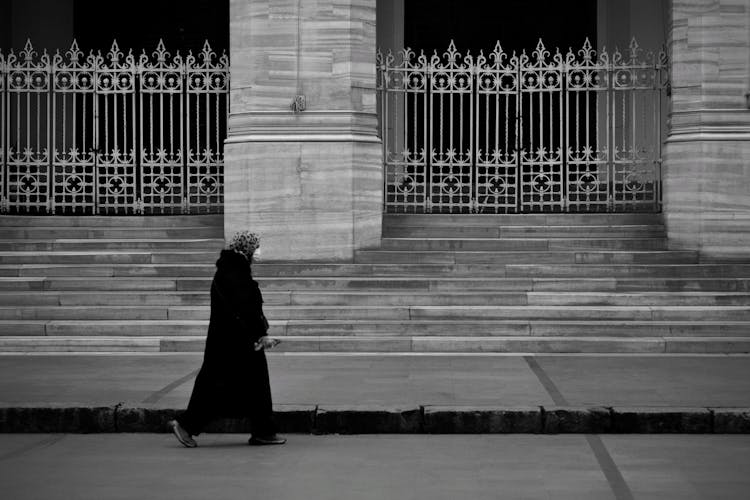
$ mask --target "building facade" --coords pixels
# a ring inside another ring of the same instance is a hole
[[[281,260],[349,260],[356,250],[379,246],[383,211],[388,208],[389,187],[412,189],[418,162],[389,161],[389,157],[403,150],[427,149],[423,168],[439,168],[440,179],[426,181],[444,191],[423,201],[427,211],[440,202],[481,213],[483,187],[512,177],[503,161],[485,164],[485,180],[462,181],[462,175],[478,168],[482,155],[502,148],[480,147],[480,136],[520,130],[499,117],[493,127],[482,128],[481,106],[491,98],[480,89],[483,66],[473,62],[467,73],[474,86],[468,93],[453,87],[445,102],[467,103],[468,126],[460,118],[443,119],[425,103],[443,102],[435,89],[421,94],[425,104],[408,107],[409,94],[388,97],[382,70],[388,70],[387,55],[422,40],[427,53],[454,38],[461,59],[483,47],[486,64],[498,39],[511,60],[514,50],[526,49],[532,65],[533,49],[528,40],[544,38],[548,48],[561,47],[563,58],[535,70],[543,77],[556,68],[551,85],[568,78],[581,59],[565,60],[569,45],[577,58],[587,36],[593,52],[591,65],[602,64],[601,53],[609,54],[604,71],[615,91],[615,46],[626,59],[633,37],[643,52],[658,54],[664,44],[669,58],[654,56],[645,71],[656,69],[648,83],[661,92],[652,107],[640,107],[636,97],[597,98],[598,105],[575,116],[594,123],[582,129],[613,139],[591,141],[594,150],[606,151],[606,158],[583,158],[577,181],[562,180],[560,203],[542,196],[538,210],[590,209],[597,164],[615,166],[618,133],[636,150],[650,153],[647,163],[659,166],[651,184],[653,209],[663,211],[671,249],[697,249],[705,259],[747,258],[750,253],[750,4],[749,0],[596,0],[561,10],[554,2],[508,2],[494,7],[402,0],[229,0],[227,45],[230,56],[228,122],[193,129],[226,133],[223,157],[223,208],[226,234],[249,227],[263,235],[266,257]],[[62,47],[79,32],[75,13],[95,8],[85,2],[41,2],[36,8],[55,18],[54,29],[23,29],[35,26],[34,2],[11,2],[3,8],[3,47],[18,47],[27,36],[35,39],[37,46]],[[549,139],[547,150],[566,150],[580,136],[576,119],[562,111],[571,109],[569,86],[554,105],[553,92],[537,94],[553,117],[534,118],[540,125],[538,139]],[[495,196],[493,209],[524,212],[524,184],[537,183],[544,166],[564,165],[570,171],[574,160],[520,158],[530,144],[531,127],[523,138],[513,138],[519,202]],[[177,8],[186,20],[154,27],[174,31],[177,38],[197,18],[212,26],[227,20],[207,20],[218,7],[195,1],[196,6]],[[502,117],[535,116],[519,79],[511,90],[496,88],[492,97],[517,106]],[[434,147],[440,137],[459,138],[465,129],[470,136],[471,148]],[[600,195],[602,210],[617,209],[617,189]],[[216,114],[189,115],[185,122],[215,120],[226,111],[220,104]],[[210,157],[194,163],[203,176],[220,162]],[[471,185],[467,200],[453,196],[454,183]],[[434,123],[458,127],[448,135],[428,132]],[[425,138],[408,147],[408,131],[417,131]],[[423,70],[426,79],[435,77],[435,66],[429,60]],[[409,120],[418,115],[429,122],[408,129]],[[151,161],[155,168],[172,168],[165,159]],[[588,87],[587,95],[604,95],[603,87]],[[182,36],[183,47],[197,48],[190,36]],[[459,159],[439,157],[457,148]],[[583,187],[577,198],[570,195],[573,184]],[[469,149],[469,163],[460,163],[463,149]],[[185,153],[180,161],[187,172],[191,165]],[[414,197],[404,195],[398,203],[414,203]],[[636,144],[638,133],[648,137],[646,142]],[[496,76],[508,70],[509,66],[496,67]],[[199,73],[196,65],[180,71]],[[524,182],[524,166],[533,174]],[[142,69],[135,68],[132,75],[143,77]],[[151,204],[164,207],[163,197]]]

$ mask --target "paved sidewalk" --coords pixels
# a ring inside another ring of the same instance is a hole
[[[746,499],[750,486],[750,436],[691,436],[493,435],[463,436],[429,435],[325,436],[291,435],[286,446],[270,448],[247,447],[244,435],[201,435],[198,449],[183,449],[172,436],[164,434],[12,435],[0,435],[0,482],[4,498],[58,500],[173,499],[188,500],[249,498],[283,500],[418,500],[488,500],[505,499],[606,500],[653,499],[663,500]]]
[[[280,405],[409,406],[428,405],[525,407],[551,405],[683,407],[750,407],[750,356],[625,356],[591,355],[544,356],[378,355],[321,355],[269,354],[268,358],[274,402]],[[179,408],[187,404],[194,377],[202,362],[202,354],[170,354],[163,355],[0,355],[0,404],[84,403],[89,405],[150,404]]]
[[[454,432],[639,432],[750,433],[750,356],[596,356],[592,355],[544,356],[305,355],[269,353],[269,365],[275,406],[284,431],[321,433]],[[194,354],[164,355],[0,355],[0,432],[86,432],[163,431],[164,422],[186,406],[202,356]],[[247,425],[238,423],[215,426],[214,431],[244,432]]]

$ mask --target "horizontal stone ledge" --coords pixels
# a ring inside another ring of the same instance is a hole
[[[275,419],[280,432],[313,434],[488,434],[511,433],[544,434],[574,433],[583,434],[634,433],[644,434],[680,433],[750,434],[750,408],[736,407],[594,407],[572,406],[532,406],[526,407],[425,405],[421,406],[349,405],[275,405]],[[140,404],[120,404],[112,406],[87,406],[83,404],[43,404],[0,405],[0,433],[112,433],[116,432],[161,433],[169,431],[167,423],[183,410]],[[249,419],[227,419],[215,420],[205,431],[215,433],[250,433],[252,429]]]
[[[382,433],[406,433],[413,434],[422,432],[422,407],[352,406],[327,406],[318,407],[315,420],[315,433],[324,434],[359,434]]]
[[[719,434],[750,434],[750,408],[711,408],[713,415],[713,432]]]
[[[542,417],[543,412],[541,407],[520,407],[516,408],[460,406],[423,406],[424,429],[425,433],[440,434],[452,434],[463,433],[467,434],[496,433],[540,433],[543,429]]]
[[[671,408],[653,407],[612,407],[612,433],[637,433],[641,434],[662,433],[710,433],[714,432],[713,423],[713,412],[707,408],[687,408],[675,407]]]
[[[61,404],[19,405],[7,407],[0,407],[0,433],[108,433],[115,432],[116,406],[91,406],[72,404],[65,405]]]

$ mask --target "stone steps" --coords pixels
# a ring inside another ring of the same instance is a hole
[[[546,305],[433,305],[428,305],[306,305],[266,305],[264,309],[269,317],[274,318],[313,320],[418,320],[422,319],[445,320],[500,320],[517,319],[529,321],[536,319],[559,320],[597,320],[601,318],[626,321],[750,321],[750,305],[677,306],[667,305],[658,306]],[[144,305],[52,306],[36,305],[0,306],[0,320],[208,320],[210,311],[208,306],[199,305],[183,306]]]
[[[191,249],[204,251],[209,250],[215,254],[223,248],[223,239],[180,239],[176,238],[168,239],[101,239],[92,239],[20,240],[8,239],[0,241],[0,252],[59,252],[92,251],[115,250],[122,253],[131,250],[156,250],[185,251]]]
[[[94,250],[86,251],[80,250],[78,251],[0,251],[0,264],[51,263],[76,264],[165,264],[177,262],[184,263],[208,263],[217,258],[217,251],[177,251],[161,250],[157,251],[149,250]]]
[[[383,336],[416,337],[469,335],[475,337],[532,336],[544,337],[637,337],[641,336],[704,337],[730,337],[741,338],[750,337],[750,329],[747,321],[731,321],[727,320],[705,321],[584,320],[494,319],[445,320],[432,318],[412,320],[344,319],[302,319],[270,320],[269,334],[284,338],[288,336],[327,336],[346,337]],[[208,320],[173,319],[169,320],[130,320],[127,325],[121,320],[50,320],[7,320],[0,320],[0,337],[12,337],[22,335],[41,337],[55,336],[92,337],[108,336],[127,337],[159,336],[168,337],[178,336],[205,337]]]
[[[281,263],[254,264],[254,275],[259,279],[278,277],[289,279],[300,279],[304,278],[325,279],[335,278],[376,279],[388,278],[404,280],[424,278],[435,279],[449,277],[485,278],[582,279],[672,278],[677,279],[750,279],[750,263],[654,264],[614,264],[608,265],[586,264],[431,264],[387,264]],[[107,263],[75,264],[44,263],[0,264],[0,277],[44,277],[48,276],[71,277],[77,276],[108,277],[199,277],[212,276],[215,270],[216,255],[212,253],[211,262],[186,264],[182,263],[155,264],[145,263]],[[150,255],[147,251],[141,255]]]
[[[661,214],[646,213],[613,213],[599,214],[552,213],[548,214],[383,214],[383,227],[389,228],[407,226],[431,227],[444,226],[462,227],[469,226],[493,227],[516,226],[615,226],[650,225],[663,226],[663,219]]]
[[[637,225],[617,226],[607,225],[539,226],[532,225],[492,226],[433,226],[429,227],[403,225],[383,228],[383,236],[387,238],[527,238],[595,238],[599,237],[614,238],[666,238],[664,225]]]
[[[202,226],[168,227],[73,227],[57,226],[17,227],[0,226],[0,240],[4,241],[17,239],[28,240],[87,239],[122,239],[126,240],[186,238],[199,239],[223,239],[223,231],[222,227]]]
[[[496,338],[461,336],[453,337],[389,337],[385,336],[348,338],[338,336],[294,337],[288,336],[275,349],[281,352],[457,352],[544,353],[684,353],[699,354],[748,352],[750,348],[750,339],[730,337],[693,338],[665,337],[617,338],[607,337],[514,337]],[[60,336],[39,338],[19,337],[0,337],[0,351],[8,352],[202,352],[205,346],[204,338],[188,337],[103,337],[89,338]]]
[[[524,250],[510,251],[461,251],[457,250],[431,251],[409,250],[373,250],[356,252],[355,262],[380,264],[387,263],[433,264],[453,265],[460,264],[493,264],[497,265],[520,264],[542,264],[654,264],[658,263],[673,264],[689,264],[698,262],[698,254],[694,251],[585,251]]]
[[[493,276],[449,276],[429,275],[402,277],[394,275],[328,276],[273,276],[255,277],[263,290],[299,290],[398,291],[467,292],[471,291],[504,292],[510,291],[611,292],[647,292],[651,291],[682,292],[696,291],[737,292],[750,291],[750,277],[720,277],[718,272],[711,273],[712,267],[702,273],[690,266],[696,277],[672,277],[676,272],[673,267],[666,268],[651,266],[644,269],[641,277],[515,277]],[[58,268],[42,266],[30,268],[12,268],[21,272],[22,276],[7,276],[0,280],[0,292],[31,290],[61,291],[91,288],[96,291],[113,290],[141,291],[145,290],[164,291],[194,290],[207,292],[211,282],[214,268],[207,266],[184,266],[176,270],[169,266],[161,269],[157,266],[142,266],[136,269],[126,266],[115,268],[111,266],[67,267]],[[706,277],[701,274],[715,274],[717,277]]]
[[[558,306],[750,306],[750,292],[675,292],[666,290],[658,292],[555,292],[494,290],[472,291],[418,291],[413,289],[369,290],[277,290],[266,287],[263,297],[266,305],[312,306],[325,305],[356,306],[451,305]],[[176,288],[168,290],[84,291],[69,290],[0,292],[1,309],[8,306],[177,306],[181,305],[200,306],[210,305],[210,296],[202,285],[197,291],[180,291]]]
[[[511,352],[745,352],[750,350],[750,263],[700,263],[695,251],[668,251],[661,217],[653,214],[551,214],[543,215],[386,215],[382,248],[358,252],[354,262],[263,262],[254,264],[254,273],[263,291],[272,334],[283,338],[280,350],[298,351]],[[208,292],[223,234],[221,216],[161,217],[0,217],[0,351],[194,351],[203,349],[210,303]]]
[[[148,216],[74,216],[50,215],[38,216],[16,215],[0,215],[0,227],[7,228],[47,228],[51,227],[62,228],[84,228],[92,230],[97,228],[120,229],[134,228],[138,230],[146,228],[174,228],[182,230],[195,227],[208,227],[215,231],[220,230],[223,226],[224,217],[221,213],[213,215],[170,215]]]
[[[463,251],[480,252],[529,251],[555,251],[577,249],[633,250],[647,251],[652,250],[667,250],[665,238],[521,238],[430,238],[404,237],[402,238],[383,238],[381,248],[385,250],[430,251]]]

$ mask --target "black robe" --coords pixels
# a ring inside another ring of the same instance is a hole
[[[217,268],[211,287],[211,313],[202,368],[197,377],[187,411],[179,418],[181,425],[193,435],[197,435],[208,422],[218,417],[251,417],[254,434],[270,434],[274,432],[272,421],[272,403],[266,358],[263,350],[255,351],[253,344],[266,333],[267,325],[262,309],[262,296],[257,283],[252,278],[250,264],[245,257],[232,251],[223,250],[216,264]]]

